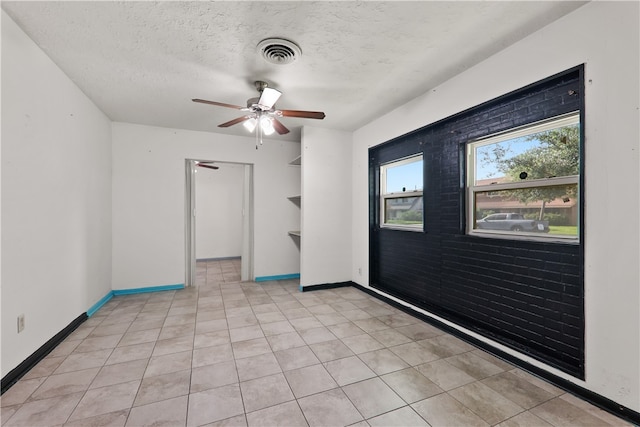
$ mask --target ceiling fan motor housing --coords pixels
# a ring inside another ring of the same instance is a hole
[[[251,109],[253,106],[258,104],[259,98],[260,97],[255,97],[247,100],[247,108]]]

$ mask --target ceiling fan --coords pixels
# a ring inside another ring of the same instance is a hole
[[[218,166],[210,165],[210,163],[215,163],[212,161],[195,161],[195,166],[200,167],[216,170],[220,168]]]
[[[283,117],[308,118],[315,119],[324,119],[326,113],[322,112],[294,110],[280,110],[275,108],[274,105],[281,95],[281,91],[268,87],[267,83],[263,81],[256,81],[253,83],[261,96],[248,99],[246,107],[239,106],[225,103],[200,99],[191,99],[194,102],[236,109],[247,113],[245,115],[218,125],[220,127],[229,127],[241,123],[251,132],[257,129],[256,136],[256,141],[262,144],[262,135],[271,135],[274,131],[280,134],[285,134],[289,132],[289,129],[283,125],[278,118]]]

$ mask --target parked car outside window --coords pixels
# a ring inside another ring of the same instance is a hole
[[[536,232],[549,232],[548,221],[540,221],[525,219],[522,214],[514,213],[495,213],[487,216],[481,219],[476,221],[476,229],[482,229],[491,230]]]

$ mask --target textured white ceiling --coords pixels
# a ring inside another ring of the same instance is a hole
[[[346,130],[354,130],[394,108],[410,100],[584,4],[580,2],[535,1],[491,2],[436,1],[390,2],[250,2],[93,2],[71,1],[40,2],[2,1],[2,7],[58,65],[112,120],[158,126],[239,134],[246,134],[241,125],[222,130],[216,125],[242,115],[236,110],[191,103],[193,97],[240,105],[258,94],[253,86],[253,80],[264,80],[284,93],[277,104],[277,108],[323,111],[328,115],[323,121],[286,118],[281,120],[293,133],[278,138],[297,139],[303,124]],[[271,65],[257,54],[256,45],[267,37],[279,37],[295,41],[304,52],[299,60],[289,65]]]

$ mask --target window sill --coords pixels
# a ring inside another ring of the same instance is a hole
[[[398,225],[382,225],[381,224],[380,229],[390,230],[401,231],[421,232],[425,231],[423,227],[406,226]]]
[[[560,235],[550,235],[546,233],[539,233],[535,232],[529,233],[516,233],[507,231],[503,232],[494,230],[488,231],[483,231],[475,230],[465,234],[467,236],[487,239],[486,238],[505,240],[530,241],[545,243],[557,243],[575,245],[580,245],[580,240],[576,237],[568,236],[564,237]]]

